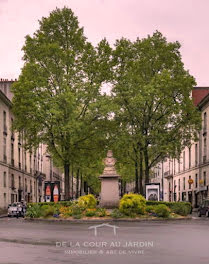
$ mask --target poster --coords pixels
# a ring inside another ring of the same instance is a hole
[[[56,202],[60,201],[60,182],[58,181],[45,181],[45,201],[48,202]]]
[[[150,183],[152,184],[148,184],[144,185],[146,186],[146,198],[147,200],[158,201],[160,200],[160,184],[158,183]]]

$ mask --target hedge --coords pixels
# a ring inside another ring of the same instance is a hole
[[[44,205],[55,206],[55,205],[70,206],[73,204],[73,201],[60,201],[58,202],[44,202],[32,203],[28,203],[27,206],[30,207],[36,205],[40,206],[41,207]]]
[[[191,203],[187,202],[174,202],[158,201],[152,201],[148,200],[147,202],[146,200],[146,205],[149,206],[151,206],[163,204],[167,206],[171,209],[172,212],[177,213],[182,215],[186,215],[190,214],[191,210],[192,206],[191,208]]]

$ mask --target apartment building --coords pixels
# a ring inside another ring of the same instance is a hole
[[[194,103],[198,108],[201,112],[202,122],[202,129],[199,134],[198,142],[191,142],[191,146],[184,149],[181,154],[179,159],[173,159],[167,158],[157,164],[153,170],[154,176],[151,181],[154,182],[159,182],[161,186],[162,198],[166,201],[190,201],[195,208],[204,201],[202,200],[209,199],[209,87],[195,87],[192,94]]]
[[[40,144],[39,147],[31,152],[24,150],[22,135],[18,133],[12,133],[11,126],[14,119],[11,109],[12,105],[11,101],[13,96],[10,88],[13,80],[0,79],[0,207],[7,207],[9,203],[20,201],[23,199],[29,202],[37,202],[44,201],[44,181],[60,181],[61,191],[64,192],[64,182],[61,170],[55,167],[51,158],[47,153],[47,148],[45,144]]]

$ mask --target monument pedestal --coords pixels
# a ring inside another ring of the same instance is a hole
[[[100,176],[101,182],[101,198],[100,205],[101,207],[110,208],[118,207],[119,203],[119,182],[118,184],[119,175],[116,173],[115,166],[114,166],[116,161],[113,157],[112,151],[109,150],[107,154],[107,158],[105,158],[105,166],[103,174]]]

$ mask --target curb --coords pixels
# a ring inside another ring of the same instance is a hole
[[[183,221],[188,220],[192,220],[192,217],[189,216],[189,217],[173,219],[134,219],[95,219],[84,220],[80,219],[68,219],[70,220],[62,219],[48,219],[30,218],[24,218],[24,221],[33,222],[37,222],[56,223],[75,223],[84,224],[95,223],[108,222],[106,223],[113,222],[128,222],[132,223],[139,222],[158,222],[175,221],[179,221],[179,220]]]
[[[9,216],[6,214],[4,215],[0,215],[0,218],[4,218]]]

